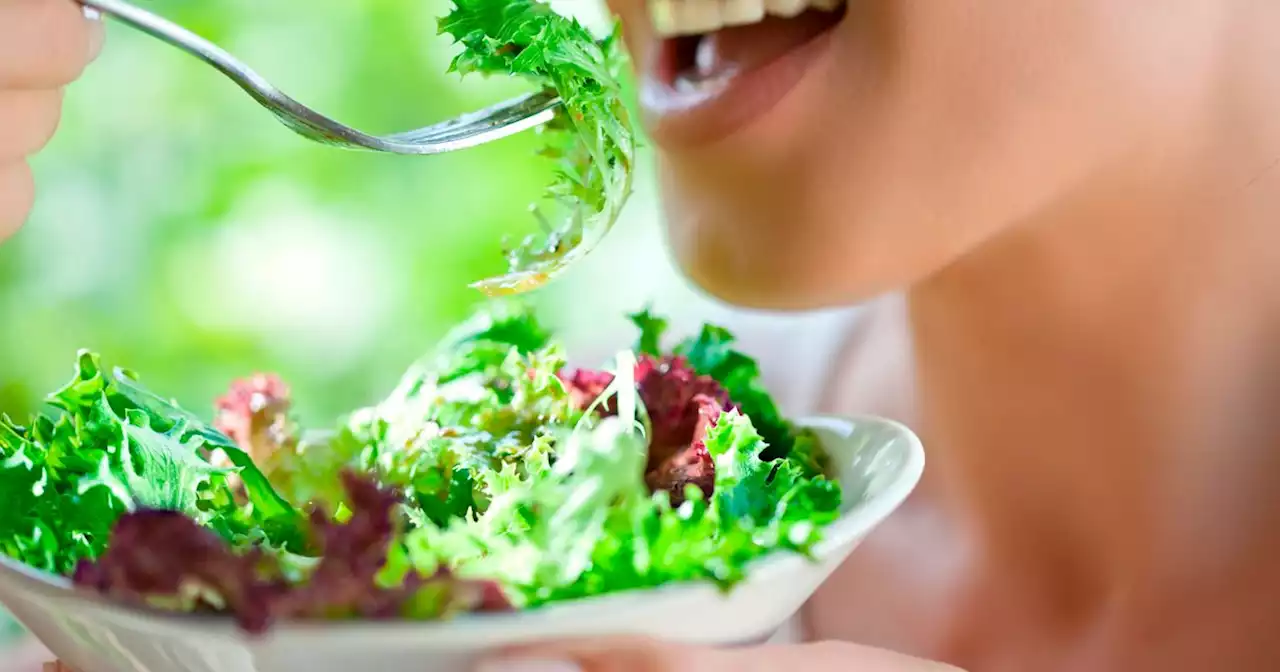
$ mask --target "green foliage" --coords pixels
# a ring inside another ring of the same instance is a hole
[[[78,356],[74,380],[48,397],[48,409],[23,426],[0,416],[0,552],[40,569],[63,574],[73,571],[79,560],[97,558],[106,546],[110,530],[122,514],[143,509],[177,510],[238,543],[259,541],[303,551],[299,514],[271,488],[265,477],[231,441],[181,409],[146,391],[126,372],[106,373],[97,355],[82,351]],[[221,450],[232,458],[235,468],[218,468],[207,459],[208,450]],[[235,473],[244,484],[248,503],[242,506],[227,481]]]
[[[707,324],[695,335],[679,342],[671,350],[672,354],[686,358],[698,374],[711,376],[722,383],[732,400],[751,421],[767,447],[763,457],[768,460],[784,457],[801,467],[805,475],[825,474],[827,464],[815,438],[805,430],[795,427],[785,419],[773,398],[765,388],[759,366],[755,359],[734,348],[735,337],[724,327]],[[665,353],[661,343],[668,325],[666,320],[645,310],[628,316],[640,332],[635,347],[638,352],[654,355]]]
[[[338,151],[299,140],[216,72],[148,37],[108,22],[107,50],[69,90],[59,135],[34,161],[41,196],[24,231],[0,245],[0,413],[13,418],[0,429],[7,446],[23,443],[23,455],[5,453],[0,487],[3,509],[29,501],[45,469],[24,448],[51,427],[26,418],[60,411],[46,407],[43,392],[63,381],[68,354],[87,344],[147,373],[147,381],[207,419],[212,399],[234,378],[256,370],[277,371],[303,394],[295,407],[303,424],[314,426],[379,396],[408,362],[484,300],[467,283],[505,271],[501,239],[529,230],[525,204],[542,194],[555,168],[540,158],[547,140],[530,133],[464,153],[417,159]],[[529,83],[500,78],[460,80],[445,70],[454,49],[432,33],[448,2],[362,2],[315,0],[304,6],[236,0],[197,4],[158,0],[148,7],[232,50],[293,96],[345,122],[375,131],[397,131],[440,120],[530,90]],[[60,498],[61,506],[106,512],[121,504],[105,486]],[[153,425],[128,430],[167,450],[181,449]],[[33,546],[30,556],[52,568],[69,562]],[[95,550],[101,540],[80,533],[75,543]],[[97,464],[72,465],[87,474]]]
[[[467,283],[506,271],[501,240],[530,230],[527,208],[554,178],[554,164],[537,156],[546,140],[530,133],[465,152],[435,157],[397,157],[336,150],[297,138],[213,69],[146,36],[109,22],[104,54],[67,90],[65,115],[56,139],[34,162],[41,197],[30,221],[15,237],[0,244],[0,412],[24,418],[40,408],[43,393],[63,381],[67,354],[88,346],[146,373],[148,381],[207,418],[211,402],[230,379],[258,370],[277,371],[303,394],[297,409],[304,423],[317,424],[378,397],[412,359],[485,300]],[[446,71],[456,48],[435,34],[436,20],[448,10],[445,0],[352,3],[347,0],[315,0],[305,5],[237,0],[204,4],[157,0],[148,7],[231,49],[291,95],[349,124],[375,131],[399,131],[437,121],[531,90],[531,84],[507,78],[465,79]]]
[[[559,227],[544,221],[543,235],[530,235],[510,251],[508,274],[478,284],[489,293],[506,293],[540,285],[592,250],[612,227],[630,193],[637,144],[619,82],[623,59],[620,33],[616,31],[600,42],[577,21],[555,13],[548,5],[538,2],[511,2],[507,0],[455,0],[454,10],[440,22],[440,31],[454,37],[464,48],[451,64],[454,72],[519,77],[558,93],[562,104],[556,121],[546,129],[547,144],[542,154],[556,161],[556,177],[546,196],[568,214]]]

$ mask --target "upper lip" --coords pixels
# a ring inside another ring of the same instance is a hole
[[[657,143],[670,149],[695,147],[723,139],[770,110],[802,80],[813,60],[821,55],[829,43],[833,32],[831,28],[773,61],[746,72],[728,72],[689,91],[675,86],[681,64],[675,61],[676,40],[689,38],[662,38],[646,23],[643,44],[635,44],[641,84],[641,105],[650,133]]]

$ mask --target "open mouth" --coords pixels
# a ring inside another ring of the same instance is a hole
[[[824,38],[844,19],[846,6],[844,0],[649,0],[649,12],[659,42],[648,73],[649,85],[644,102],[650,117],[660,128],[654,135],[677,135],[686,140],[716,136],[769,109],[799,81]],[[694,114],[708,107],[722,108],[714,113]],[[679,127],[668,133],[660,132],[674,126]]]

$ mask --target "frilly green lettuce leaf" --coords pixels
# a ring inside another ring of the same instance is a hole
[[[818,539],[821,526],[835,519],[840,503],[840,490],[834,483],[807,474],[798,464],[760,459],[767,446],[746,415],[733,411],[722,413],[706,435],[706,447],[716,462],[716,483],[710,501],[692,485],[682,506],[672,507],[666,492],[651,493],[645,482],[648,441],[643,434],[633,372],[634,356],[620,356],[613,384],[602,395],[616,402],[618,414],[594,420],[584,419],[575,430],[556,439],[554,452],[539,456],[539,468],[521,470],[509,464],[487,478],[492,498],[487,509],[443,524],[426,524],[408,536],[411,556],[423,571],[445,565],[465,575],[495,578],[514,590],[516,603],[527,606],[685,580],[707,579],[728,587],[742,578],[751,562],[778,548],[806,553]]]
[[[251,538],[300,549],[306,544],[300,533],[301,516],[274,491],[251,461],[243,459],[233,468],[220,468],[209,461],[208,452],[214,445],[231,453],[241,453],[231,441],[174,404],[146,391],[128,374],[107,375],[97,355],[83,350],[78,354],[74,379],[48,398],[49,410],[22,427],[7,418],[0,419],[0,484],[6,504],[0,510],[0,551],[38,568],[65,574],[81,559],[97,557],[104,549],[111,526],[125,513],[145,509],[176,510],[229,538]],[[239,504],[227,481],[235,473],[248,487],[249,503]]]
[[[568,213],[562,224],[549,223],[536,207],[535,215],[544,231],[528,237],[508,252],[508,274],[473,285],[491,295],[517,293],[538,287],[593,250],[613,225],[631,192],[636,140],[618,79],[624,59],[618,30],[600,42],[577,21],[557,14],[546,4],[534,1],[512,2],[508,0],[455,0],[453,10],[439,22],[440,33],[452,35],[463,47],[450,68],[457,73],[523,77],[541,88],[556,91],[561,101],[556,120],[543,130],[548,142],[542,153],[556,162],[556,177],[546,194],[547,200]]]
[[[524,477],[529,466],[552,449],[547,428],[572,426],[584,414],[573,405],[557,373],[566,365],[562,351],[533,313],[523,306],[498,304],[452,331],[435,351],[414,365],[382,402],[354,412],[331,438],[301,443],[296,454],[280,457],[272,477],[294,502],[320,500],[335,505],[343,502],[340,473],[347,468],[372,474],[382,482],[399,488],[408,497],[408,513],[418,521],[442,524],[489,509],[492,498],[491,485],[504,468],[513,468]]]
[[[678,342],[671,350],[671,354],[685,358],[696,372],[713,378],[724,386],[737,408],[750,419],[761,435],[767,447],[764,459],[768,461],[784,457],[797,465],[806,475],[815,476],[825,473],[828,467],[825,457],[812,433],[795,426],[787,420],[764,385],[760,369],[756,360],[733,347],[736,340],[733,334],[723,327],[707,324],[696,335]],[[648,354],[663,354],[662,340],[668,327],[668,321],[646,309],[628,316],[639,331],[636,350]]]
[[[662,347],[662,339],[668,328],[668,320],[653,313],[650,308],[646,308],[628,316],[639,332],[634,348],[637,353],[654,357],[659,357],[663,354]]]
[[[760,457],[765,452],[765,443],[747,416],[733,410],[722,413],[715,426],[708,430],[704,445],[715,461],[716,475],[713,504],[719,517],[728,524],[760,528],[796,520],[809,522],[812,531],[834,519],[838,513],[841,498],[838,486],[824,477],[807,475],[803,465],[787,460],[766,461]],[[807,532],[799,539],[789,533],[785,535],[787,544],[802,545],[812,540]]]
[[[822,451],[780,417],[760,386],[756,363],[730,348],[728,333],[710,326],[675,348],[680,355],[661,354],[664,320],[646,311],[633,316],[642,329],[642,355],[624,351],[610,369],[590,371],[590,395],[572,382],[561,347],[531,312],[501,306],[457,329],[381,402],[354,414],[330,437],[281,440],[282,453],[262,452],[271,471],[211,459],[213,450],[244,456],[230,437],[141,386],[130,374],[105,375],[96,356],[82,354],[73,382],[50,397],[50,410],[23,426],[0,421],[0,551],[37,567],[65,573],[81,565],[86,586],[168,608],[190,609],[180,579],[221,568],[239,571],[221,589],[265,598],[230,608],[252,629],[266,627],[277,588],[301,601],[278,607],[305,617],[392,613],[414,618],[443,618],[459,604],[468,609],[526,607],[689,580],[709,580],[727,589],[743,578],[753,562],[777,550],[808,554],[839,510],[841,489],[815,470]],[[655,486],[654,456],[668,411],[695,403],[698,420],[671,458],[696,468]],[[218,428],[242,440],[257,433],[234,421],[257,394],[288,398],[287,386],[266,373],[235,384],[219,402]],[[113,529],[134,545],[106,559],[104,567],[167,567],[157,604],[142,578],[92,571]],[[342,593],[346,560],[324,560],[326,534],[350,535],[371,552],[350,554],[362,577],[358,593]],[[748,408],[755,408],[792,442],[785,457],[777,458]],[[736,390],[734,399],[687,393],[703,384]],[[185,536],[186,548],[152,548],[173,529]],[[258,553],[273,568],[265,585],[254,568]],[[296,425],[264,412],[259,420],[294,432]],[[287,415],[288,405],[257,400],[256,407]],[[297,511],[314,503],[319,508],[308,525]],[[365,595],[389,599],[382,607],[361,601]],[[185,566],[203,553],[212,564]],[[429,576],[431,590],[412,588]],[[688,362],[712,373],[694,375]]]

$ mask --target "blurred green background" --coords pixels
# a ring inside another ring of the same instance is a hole
[[[464,153],[426,158],[355,153],[311,144],[291,134],[215,70],[151,38],[111,24],[105,54],[68,93],[64,124],[52,145],[35,160],[40,199],[29,225],[0,252],[0,411],[27,416],[45,393],[69,377],[75,349],[86,346],[140,373],[147,384],[202,411],[231,378],[262,368],[280,371],[297,390],[303,419],[328,422],[335,414],[376,398],[403,368],[482,297],[466,284],[502,268],[501,240],[533,226],[524,208],[550,179],[546,165],[532,155],[539,142],[533,133]],[[437,35],[435,21],[447,8],[437,0],[313,0],[303,3],[162,1],[146,4],[228,49],[296,98],[348,124],[378,132],[418,127],[528,89],[520,81],[462,79],[445,72],[455,48]],[[598,22],[600,9],[584,2],[570,9]]]
[[[28,226],[0,248],[0,411],[21,419],[37,409],[44,395],[70,378],[75,350],[84,346],[100,352],[109,362],[137,370],[149,386],[206,415],[230,379],[259,370],[279,371],[294,388],[304,423],[328,425],[342,412],[376,400],[391,388],[399,374],[451,325],[483,298],[466,284],[503,268],[502,236],[523,234],[532,224],[525,209],[550,179],[549,167],[533,155],[540,142],[532,133],[468,152],[427,159],[340,151],[296,138],[216,71],[158,41],[109,22],[105,53],[67,93],[64,120],[55,141],[34,162],[40,196]],[[295,98],[350,125],[380,133],[422,126],[526,90],[521,82],[458,77],[445,73],[455,47],[436,33],[436,19],[448,9],[444,0],[310,0],[305,3],[159,1],[143,4],[227,48]],[[3,649],[20,631],[0,613],[0,659],[18,664]],[[599,27],[604,16],[596,4],[561,7]],[[557,300],[538,297],[554,315]]]

